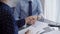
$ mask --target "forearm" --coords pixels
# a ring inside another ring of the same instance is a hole
[[[23,27],[21,26],[25,25],[25,19],[20,19],[22,20],[18,20],[17,23],[18,27]]]
[[[38,15],[37,16],[37,20],[43,22],[44,20],[44,15],[42,14]]]

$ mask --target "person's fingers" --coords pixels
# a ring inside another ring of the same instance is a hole
[[[28,30],[24,33],[26,34],[30,34],[31,32],[32,31]]]
[[[31,17],[27,17],[27,22],[30,24],[35,24],[36,20],[37,20],[35,16],[29,16]]]
[[[35,24],[36,20],[33,20],[33,24]]]
[[[31,19],[27,18],[25,19],[26,23],[29,23],[31,21],[29,20]]]
[[[30,19],[30,23],[33,24],[35,23],[36,19],[32,17]]]
[[[29,17],[30,20],[33,20],[33,17]]]
[[[31,23],[33,26],[35,24],[35,20],[32,20]]]

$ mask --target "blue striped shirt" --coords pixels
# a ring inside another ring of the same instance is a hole
[[[16,6],[15,13],[14,11],[14,16],[16,20],[25,19],[27,16],[28,18],[28,4],[29,6],[28,1],[30,0],[19,0]],[[40,0],[31,0],[32,2],[32,17],[34,15],[38,15],[42,13],[43,12],[42,7]]]

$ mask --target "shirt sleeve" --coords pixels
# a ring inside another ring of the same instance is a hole
[[[13,33],[18,34],[18,29],[15,23],[15,21],[13,16],[11,12],[12,12],[11,8],[4,4],[1,4],[0,11],[0,29],[1,31],[0,32],[3,34],[15,34]]]
[[[43,11],[42,4],[40,0],[37,0],[38,8],[38,16],[39,16],[38,20],[40,20],[43,16],[44,18]]]
[[[43,11],[42,4],[40,0],[37,0],[38,10],[39,14],[43,13]]]
[[[21,19],[21,20],[16,21],[19,28],[25,25],[25,19]]]

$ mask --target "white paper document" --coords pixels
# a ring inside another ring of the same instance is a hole
[[[18,32],[20,34],[26,34],[24,33],[28,30],[31,30],[32,32],[32,34],[34,34],[38,33],[38,34],[46,30],[42,29],[49,26],[47,25],[49,24],[38,21],[35,21],[37,22],[33,25],[32,25],[29,27]]]

